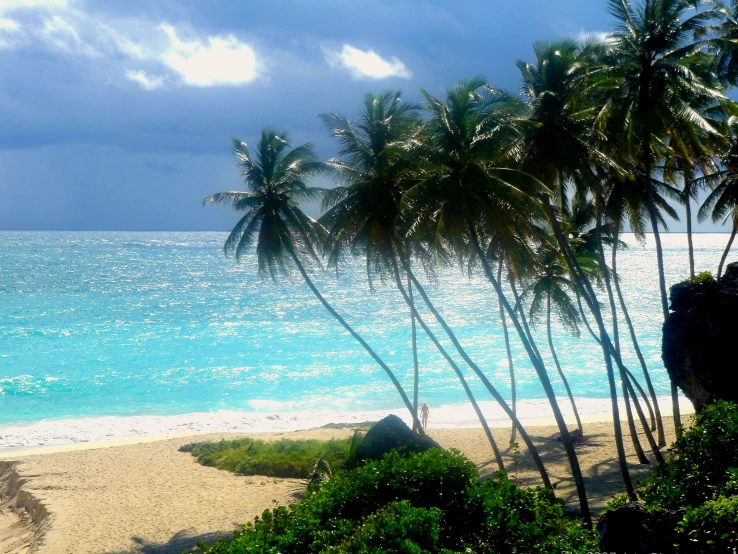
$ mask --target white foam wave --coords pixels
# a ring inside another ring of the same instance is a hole
[[[28,424],[0,427],[0,450],[24,449],[33,447],[104,441],[140,437],[219,433],[279,432],[316,428],[331,423],[358,423],[378,420],[393,412],[410,425],[411,420],[407,410],[399,409],[391,410],[343,412],[325,410],[277,411],[256,413],[224,410],[209,412],[162,416],[151,415],[118,417],[110,416],[90,418],[76,418],[40,421]],[[429,428],[459,428],[480,426],[472,407],[466,403],[431,407]],[[518,418],[526,425],[553,424],[551,411],[547,400],[521,400],[517,405]],[[584,422],[611,419],[611,405],[608,399],[581,398],[576,400],[579,412]],[[490,402],[479,402],[489,426],[501,427],[510,425],[508,418],[497,404]],[[567,399],[560,398],[560,405],[565,418],[573,426],[573,413]],[[670,414],[670,398],[659,398],[662,414]],[[689,401],[682,397],[682,412],[693,411]]]

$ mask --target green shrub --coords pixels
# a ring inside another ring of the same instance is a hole
[[[713,284],[717,282],[711,272],[707,271],[703,271],[691,278],[686,281],[692,284]]]
[[[675,442],[669,459],[659,471],[645,480],[641,493],[647,505],[673,509],[681,507],[697,507],[721,495],[738,493],[738,405],[724,401],[718,401],[705,407],[696,414],[692,427]]]
[[[359,528],[342,544],[326,550],[349,554],[422,554],[439,551],[440,526],[443,512],[437,508],[414,508],[409,501],[391,503],[369,516]]]
[[[596,550],[597,542],[594,532],[583,529],[579,520],[564,517],[561,503],[555,499],[552,492],[544,489],[520,490],[500,474],[479,486],[475,465],[456,452],[432,450],[423,453],[401,456],[394,451],[379,461],[370,461],[356,469],[339,473],[318,490],[309,492],[299,505],[267,511],[253,523],[249,523],[230,540],[222,539],[211,546],[201,546],[207,554],[350,553],[400,552],[409,554],[466,552],[586,552]]]
[[[679,552],[688,554],[731,553],[738,551],[738,497],[720,497],[715,500],[709,501],[703,505],[688,512],[677,528]]]
[[[353,439],[332,439],[328,441],[308,440],[282,440],[271,442],[248,438],[236,440],[197,444],[191,452],[199,463],[245,475],[260,475],[285,478],[305,478],[309,476],[317,460],[322,457],[334,468],[342,466],[348,456]]]

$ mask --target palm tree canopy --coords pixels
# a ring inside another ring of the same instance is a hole
[[[579,336],[579,315],[577,306],[570,294],[575,292],[576,287],[569,277],[569,271],[563,259],[554,246],[549,244],[541,247],[538,252],[536,269],[530,284],[525,287],[521,299],[530,299],[529,315],[531,323],[537,324],[541,317],[545,318],[548,299],[550,297],[552,311],[556,314],[565,328],[575,335]]]
[[[524,234],[526,226],[535,218],[535,207],[531,198],[519,187],[531,187],[532,181],[518,171],[511,169],[514,149],[523,119],[524,106],[505,93],[486,86],[481,78],[462,81],[448,91],[444,102],[423,91],[430,118],[423,128],[422,138],[411,145],[411,153],[417,161],[416,181],[403,197],[403,231],[417,241],[425,242],[430,250],[443,258],[450,248],[461,260],[473,255],[468,247],[468,225],[473,224],[483,236],[509,237]]]
[[[698,218],[701,222],[709,217],[715,222],[723,222],[730,217],[738,219],[738,118],[732,116],[728,122],[729,135],[730,139],[728,144],[720,157],[724,170],[721,174],[719,183],[706,198],[698,213]]]
[[[337,266],[348,251],[355,255],[366,254],[369,281],[375,271],[382,278],[391,267],[391,261],[395,255],[396,224],[401,198],[408,186],[408,170],[412,165],[403,145],[416,130],[420,122],[418,105],[402,101],[400,91],[383,93],[379,95],[367,94],[358,120],[354,124],[343,116],[331,112],[318,115],[340,144],[339,159],[334,158],[327,161],[324,167],[340,182],[337,187],[326,192],[323,199],[323,208],[327,210],[320,220],[329,232],[324,245],[330,265]]]
[[[225,255],[232,254],[238,259],[255,244],[260,274],[268,273],[273,279],[277,270],[287,273],[290,259],[294,254],[304,263],[311,259],[318,262],[315,246],[324,234],[322,227],[299,208],[299,201],[315,199],[323,190],[307,185],[307,179],[321,169],[322,165],[317,159],[312,145],[308,143],[291,150],[287,133],[266,128],[262,132],[253,158],[246,143],[234,138],[233,149],[242,170],[241,175],[247,190],[216,193],[204,199],[203,204],[225,204],[245,213],[233,228],[224,245]]]
[[[654,159],[658,158],[658,149],[666,144],[656,139],[667,139],[670,130],[696,128],[708,134],[719,135],[708,115],[698,107],[721,105],[727,100],[715,83],[706,80],[704,51],[710,44],[696,38],[719,13],[716,9],[697,10],[695,2],[688,0],[644,0],[635,8],[626,0],[608,0],[608,9],[618,22],[606,45],[608,69],[602,73],[613,77],[608,116],[615,116],[632,152],[640,151]]]
[[[536,63],[516,62],[522,77],[521,93],[526,102],[530,119],[535,125],[526,125],[520,150],[520,163],[522,169],[544,182],[553,194],[557,194],[561,210],[567,214],[569,210],[566,187],[573,182],[591,179],[591,167],[594,162],[607,165],[613,164],[597,147],[592,127],[597,111],[597,105],[591,100],[592,92],[589,81],[585,78],[591,64],[591,47],[568,40],[551,42],[537,42],[534,46]]]

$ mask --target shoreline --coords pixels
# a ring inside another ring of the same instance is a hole
[[[25,424],[0,427],[0,460],[8,456],[16,456],[31,450],[45,453],[96,448],[152,441],[184,436],[215,433],[279,433],[311,430],[333,424],[354,425],[370,421],[377,421],[393,412],[410,425],[410,415],[402,408],[385,410],[346,412],[320,410],[285,412],[244,412],[225,410],[174,415],[110,416],[46,420]],[[431,407],[429,429],[455,429],[478,428],[480,424],[471,406],[467,403]],[[525,426],[546,426],[555,424],[548,401],[543,399],[517,401],[517,416]],[[611,405],[608,398],[575,398],[582,423],[612,422]],[[490,428],[510,427],[509,418],[494,401],[483,401],[479,403]],[[572,423],[573,413],[568,398],[558,398],[562,412],[568,423]],[[670,413],[671,400],[669,396],[657,397],[663,413]],[[683,414],[693,413],[691,403],[682,395],[679,402]],[[620,401],[621,414],[625,406]]]

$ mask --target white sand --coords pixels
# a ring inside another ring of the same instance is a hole
[[[236,436],[221,433],[154,440],[121,441],[60,447],[2,454],[0,458],[18,462],[8,471],[24,482],[21,492],[49,513],[32,526],[20,527],[17,521],[7,517],[15,532],[5,534],[22,546],[13,551],[3,543],[3,519],[0,515],[0,547],[14,554],[26,553],[36,528],[37,539],[30,551],[40,554],[177,553],[192,546],[199,537],[211,543],[217,536],[228,535],[240,524],[252,519],[266,508],[294,502],[305,485],[299,480],[244,477],[198,465],[190,454],[177,452],[180,445],[196,440],[214,440]],[[590,422],[584,424],[588,442],[577,447],[592,507],[601,508],[612,495],[623,490],[615,453],[612,422]],[[550,426],[526,427],[539,448],[559,496],[576,508],[576,496],[561,443],[554,440],[558,429]],[[491,448],[480,428],[431,429],[428,433],[443,446],[457,448],[478,465],[483,476],[496,471]],[[540,479],[529,457],[525,454],[517,467],[508,450],[505,455],[508,474],[525,485],[539,485]],[[264,438],[327,438],[349,435],[348,429],[319,429],[315,430],[259,435]],[[636,465],[631,444],[626,442],[633,478],[637,481],[654,467]],[[509,440],[509,428],[495,428],[494,435],[503,450]],[[674,439],[670,421],[667,440]]]

